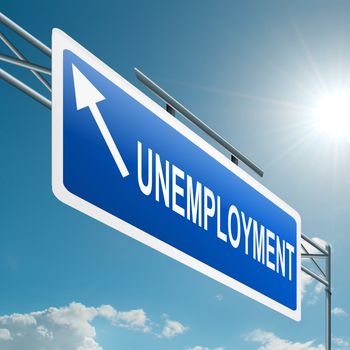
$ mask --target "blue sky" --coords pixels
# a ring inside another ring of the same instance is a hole
[[[179,100],[264,169],[265,175],[261,182],[300,213],[303,233],[329,241],[333,248],[333,306],[338,308],[333,316],[334,348],[349,350],[350,309],[348,269],[350,265],[349,248],[350,144],[345,136],[336,138],[316,128],[312,111],[326,93],[350,88],[348,37],[350,33],[350,4],[345,1],[240,1],[42,1],[34,0],[29,3],[3,2],[0,10],[49,45],[53,26],[62,29],[136,86],[141,87],[134,76],[133,67],[139,67]],[[135,349],[255,349],[320,349],[324,335],[324,296],[316,284],[307,281],[303,299],[301,323],[297,323],[168,258],[59,202],[51,192],[51,124],[49,110],[1,81],[0,106],[0,152],[2,163],[0,178],[0,204],[2,227],[0,238],[0,328],[23,334],[32,340],[33,331],[38,336],[38,329],[63,349],[73,348],[114,350]],[[33,60],[48,66],[49,61],[5,28],[0,28]],[[19,76],[34,87],[46,93],[30,74],[1,63],[1,67]],[[9,334],[0,330],[0,349],[20,349],[20,339],[5,340]],[[70,345],[62,345],[63,339],[73,339]],[[0,52],[8,53],[3,44]]]

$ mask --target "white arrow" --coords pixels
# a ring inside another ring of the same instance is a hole
[[[95,87],[78,69],[75,65],[72,65],[75,93],[77,110],[89,107],[90,110],[107,145],[120,172],[123,177],[129,176],[129,173],[117,147],[116,146],[112,137],[97,106],[98,102],[105,100],[105,98]]]

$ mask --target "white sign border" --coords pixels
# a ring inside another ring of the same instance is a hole
[[[232,162],[216,149],[182,123],[168,114],[168,112],[139,90],[61,30],[54,28],[52,32],[52,187],[54,195],[61,201],[68,205],[146,245],[180,262],[241,293],[297,321],[301,320],[301,253],[300,249],[301,241],[301,220],[299,214],[292,208]],[[122,89],[164,121],[216,160],[282,209],[295,219],[297,226],[296,250],[297,260],[297,310],[292,310],[255,290],[201,262],[128,223],[114,216],[68,191],[63,184],[63,51],[66,49],[70,50],[116,85]]]

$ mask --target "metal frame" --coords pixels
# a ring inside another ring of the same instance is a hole
[[[240,160],[260,176],[262,177],[264,173],[263,170],[259,167],[247,157],[234,147],[212,129],[181,104],[174,98],[160,87],[153,81],[142,72],[139,69],[135,68],[135,73],[138,80],[140,81],[149,89],[164,101],[168,112],[170,110],[172,115],[175,116],[175,111],[179,112],[183,116],[195,125],[224,148],[229,151],[231,155],[235,157],[237,161]]]
[[[37,64],[29,62],[26,58],[16,46],[0,31],[0,39],[12,52],[16,57],[9,56],[4,54],[0,54],[0,60],[14,65],[29,69],[40,82],[51,92],[51,84],[43,77],[41,73],[51,75],[51,68],[47,68]],[[35,90],[3,69],[0,68],[0,77],[5,81],[31,97],[48,108],[51,108],[51,101],[40,93]],[[35,47],[51,58],[51,49],[6,16],[0,11],[0,22],[1,22],[10,29],[26,40]]]
[[[304,259],[309,259],[318,272],[316,272],[305,266],[301,265],[301,270],[317,281],[324,285],[326,301],[325,308],[326,317],[325,322],[325,350],[331,350],[331,298],[332,294],[331,283],[331,248],[329,244],[324,248],[302,233],[302,240],[312,246],[317,252],[309,252],[302,241],[301,245],[303,252],[300,256]],[[263,176],[263,172],[260,168],[208,126],[139,70],[135,68],[135,73],[138,79],[149,89],[159,97],[166,103],[166,109],[171,115],[175,117],[177,112],[194,124],[205,133],[223,147],[230,152],[232,161],[238,165],[238,160],[243,162],[260,176]],[[51,69],[29,62],[17,48],[0,31],[0,39],[18,58],[0,54],[0,61],[2,61],[31,70],[41,83],[51,91],[51,85],[42,77],[41,73],[51,75]],[[45,97],[27,85],[4,70],[0,68],[0,77],[5,81],[31,97],[49,109],[51,109],[51,100]],[[15,32],[44,53],[46,55],[51,58],[51,49],[0,12],[0,21]],[[325,259],[325,269],[321,268],[315,259]]]
[[[43,105],[48,108],[51,109],[51,101],[39,93],[7,72],[2,69],[0,69],[0,77],[10,84],[17,88],[21,91],[25,93]]]
[[[331,320],[332,322],[331,313],[331,300],[332,294],[331,271],[331,262],[332,258],[331,247],[328,243],[325,248],[322,247],[304,234],[302,234],[302,239],[316,249],[317,253],[310,253],[302,242],[301,245],[303,251],[302,256],[303,259],[310,259],[314,267],[319,271],[317,273],[302,265],[302,270],[307,274],[316,280],[320,283],[324,285],[325,295],[325,350],[331,350]],[[316,257],[317,258],[325,259],[325,269],[322,269],[316,261]]]

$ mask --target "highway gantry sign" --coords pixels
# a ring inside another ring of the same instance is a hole
[[[300,280],[301,268],[300,253],[301,225],[298,213],[232,162],[216,149],[97,58],[60,30],[54,28],[52,37],[53,49],[53,192],[61,201],[94,218],[225,285],[246,295],[295,320],[300,320]]]

